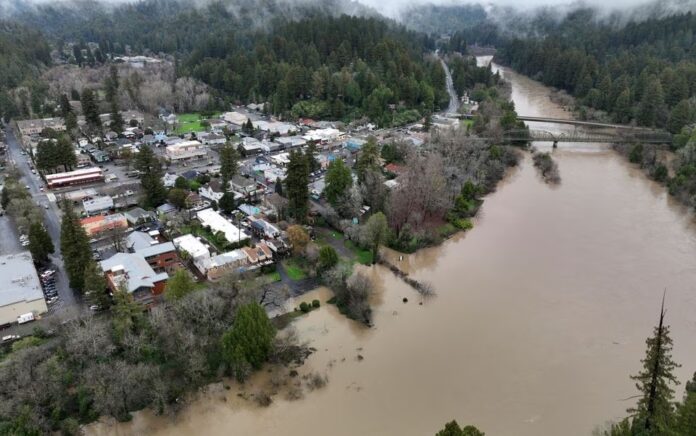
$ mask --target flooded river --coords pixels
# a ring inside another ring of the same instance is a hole
[[[375,268],[369,272],[380,288],[374,306],[376,328],[368,329],[353,324],[328,304],[295,322],[299,334],[317,349],[301,371],[316,371],[328,375],[328,385],[292,402],[280,396],[266,409],[237,398],[234,391],[201,396],[175,418],[154,416],[149,412],[136,413],[131,423],[91,425],[90,434],[197,435],[432,435],[450,419],[475,425],[491,436],[586,435],[607,420],[621,417],[634,400],[622,400],[637,394],[628,375],[638,371],[644,351],[644,342],[656,322],[663,289],[667,289],[667,320],[672,327],[675,360],[683,364],[677,375],[684,382],[696,369],[696,230],[691,215],[670,200],[663,189],[646,178],[605,146],[563,144],[554,153],[563,180],[559,187],[549,187],[538,178],[528,156],[486,201],[472,231],[396,262],[418,279],[431,281],[438,295],[420,306],[416,294],[386,270]],[[513,83],[513,97],[520,115],[571,116],[550,101],[546,87],[504,69],[502,74]],[[323,302],[327,291],[317,290]],[[676,391],[682,396],[683,384]]]

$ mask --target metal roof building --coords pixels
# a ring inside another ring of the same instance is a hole
[[[16,321],[18,316],[27,313],[41,314],[47,312],[47,307],[36,270],[29,252],[0,256],[0,325]]]

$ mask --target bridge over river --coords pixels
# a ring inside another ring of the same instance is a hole
[[[530,129],[531,130],[516,130],[503,132],[502,140],[513,142],[525,141],[536,142],[552,142],[555,147],[559,142],[576,143],[626,143],[661,144],[668,145],[672,143],[672,136],[665,132],[640,130],[636,131],[632,130],[619,130],[614,133],[606,133],[577,131],[565,133],[552,133],[547,131]]]

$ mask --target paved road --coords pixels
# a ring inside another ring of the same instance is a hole
[[[38,176],[31,173],[28,166],[29,157],[21,154],[22,149],[12,129],[8,128],[6,132],[6,142],[8,146],[8,158],[13,160],[22,173],[22,182],[28,186],[32,196],[36,203],[41,205],[48,204],[49,208],[44,210],[44,220],[45,226],[53,241],[56,250],[50,259],[57,269],[56,278],[56,288],[60,297],[60,301],[52,307],[51,312],[69,316],[79,310],[79,302],[74,293],[69,287],[60,250],[60,211],[55,202],[51,202],[45,193],[38,188],[44,184]]]
[[[440,60],[446,76],[446,87],[450,98],[449,101],[449,105],[446,112],[448,113],[457,114],[459,107],[459,99],[453,84],[453,80],[449,69],[445,61],[441,57]]]

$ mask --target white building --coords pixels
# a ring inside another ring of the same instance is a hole
[[[204,158],[207,154],[207,146],[196,140],[191,140],[189,141],[183,141],[169,145],[166,148],[165,156],[171,161],[178,161]]]
[[[318,129],[309,131],[302,137],[308,141],[316,141],[321,143],[325,143],[335,141],[339,139],[343,136],[343,133],[337,129],[333,128],[327,128],[323,129]]]
[[[17,317],[30,312],[35,315],[47,312],[47,307],[36,270],[29,251],[17,254],[0,256],[0,325],[17,321]]]
[[[203,226],[208,226],[213,233],[222,232],[227,240],[230,242],[239,242],[250,239],[250,236],[245,232],[237,227],[217,212],[209,208],[197,212],[197,217]]]
[[[88,216],[94,215],[109,211],[109,210],[114,208],[114,202],[112,196],[100,196],[87,200],[83,200],[83,208],[85,212]]]
[[[227,122],[239,126],[241,126],[246,123],[248,119],[247,115],[245,115],[239,112],[234,111],[232,112],[227,112],[223,114],[222,119]]]

